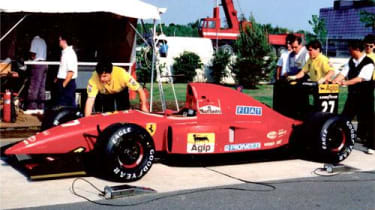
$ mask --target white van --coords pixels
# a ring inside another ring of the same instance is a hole
[[[167,82],[169,78],[168,75],[170,75],[173,70],[174,58],[178,57],[182,55],[184,51],[188,51],[197,54],[200,58],[203,65],[203,69],[196,69],[197,76],[194,78],[194,82],[206,82],[209,78],[209,68],[211,64],[213,57],[214,51],[211,40],[207,38],[187,37],[169,37],[162,35],[158,37],[159,42],[166,41],[168,46],[168,51],[166,57],[162,57],[158,51],[157,55],[158,61],[157,65],[160,69],[161,73],[161,79],[163,82]]]

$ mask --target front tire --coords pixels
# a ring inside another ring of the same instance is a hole
[[[134,124],[119,124],[114,124],[108,127],[100,134],[97,146],[97,156],[98,160],[101,160],[101,166],[104,170],[105,175],[114,180],[124,182],[129,182],[137,180],[143,177],[150,169],[153,163],[155,156],[155,150],[153,140],[147,131],[143,128]]]

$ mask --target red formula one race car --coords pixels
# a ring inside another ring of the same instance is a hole
[[[5,156],[23,156],[36,157],[40,160],[44,159],[44,163],[58,160],[59,155],[69,155],[80,156],[89,155],[89,159],[107,175],[119,181],[133,181],[139,179],[149,171],[153,163],[156,152],[163,152],[167,154],[182,154],[199,155],[233,153],[276,149],[292,143],[292,139],[299,140],[320,159],[326,162],[338,162],[346,158],[352,150],[354,144],[355,132],[351,123],[339,116],[327,113],[318,113],[311,116],[308,121],[295,120],[282,115],[249,96],[233,89],[217,85],[201,83],[190,83],[187,87],[185,106],[178,113],[168,110],[163,113],[147,113],[137,110],[122,111],[115,113],[94,115],[73,120],[36,134],[8,148],[5,152]],[[25,166],[29,170],[39,167],[34,163],[26,162]]]

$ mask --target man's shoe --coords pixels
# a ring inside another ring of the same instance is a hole
[[[370,148],[368,148],[366,152],[367,154],[371,154],[371,155],[375,153],[375,150]]]
[[[38,112],[38,110],[34,109],[28,109],[22,112],[25,114],[30,115],[37,114]]]

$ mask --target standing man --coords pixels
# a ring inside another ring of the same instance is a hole
[[[375,46],[375,35],[371,34],[370,34],[366,36],[365,35],[364,42],[366,55],[373,60],[374,64],[375,62],[375,52],[374,54]],[[375,80],[375,72],[374,70],[373,77],[374,82]]]
[[[292,51],[292,48],[291,43],[294,39],[295,35],[293,34],[288,34],[285,41],[287,50],[281,53],[281,54],[277,62],[276,74],[275,77],[276,80],[280,80],[282,77],[282,75],[285,75],[287,71],[287,62],[289,55]]]
[[[291,40],[293,39],[294,35],[292,34],[288,34],[285,41],[287,50],[281,53],[281,54],[277,62],[277,65],[275,75],[275,80],[273,88],[273,109],[277,111],[282,112],[281,104],[282,104],[283,96],[285,88],[284,88],[286,84],[285,82],[285,78],[280,75],[286,75],[287,61],[289,55],[292,51],[291,44]]]
[[[48,66],[46,65],[32,65],[30,73],[30,83],[28,91],[27,100],[27,109],[23,112],[26,114],[43,114],[44,110],[45,94],[45,85]],[[31,43],[30,52],[30,56],[33,61],[45,61],[47,53],[47,47],[46,43],[44,39],[37,35],[33,39]]]
[[[291,39],[291,45],[292,51],[289,55],[287,62],[287,66],[286,71],[282,76],[286,77],[295,75],[300,72],[306,63],[309,58],[308,52],[302,43],[302,38],[298,36],[293,36]]]
[[[329,65],[329,61],[327,57],[322,54],[321,51],[322,47],[320,42],[317,40],[312,40],[307,46],[307,47],[309,55],[309,59],[300,72],[298,73],[294,76],[288,76],[288,79],[291,80],[299,79],[304,77],[306,73],[308,73],[310,77],[311,80],[317,82],[321,84],[327,81],[330,82],[332,81],[332,76],[334,75],[334,71],[333,67]]]
[[[374,111],[374,87],[372,83],[372,77],[374,69],[374,64],[372,60],[363,53],[364,47],[363,42],[358,40],[349,42],[349,51],[352,57],[339,74],[334,80],[335,83],[348,86],[348,95],[342,115],[347,116],[351,121],[356,115],[358,122],[358,133],[361,133],[366,140],[364,146],[367,146],[367,154],[374,154],[375,147],[374,130],[374,121],[373,117]],[[343,79],[347,78],[347,80]]]
[[[370,57],[375,63],[375,55],[374,51],[375,47],[375,35],[371,34],[370,34],[366,36],[365,35],[364,41],[365,51],[367,56]]]
[[[304,89],[298,87],[292,84],[286,83],[283,88],[283,92],[280,99],[281,103],[278,111],[282,114],[286,115],[286,116],[298,119],[302,119],[305,111],[304,111],[306,104],[309,104],[309,96]],[[286,68],[286,72],[280,76],[287,78],[290,76],[294,76],[301,71],[303,67],[306,63],[309,57],[306,49],[302,43],[302,38],[298,36],[292,36],[290,42],[291,40],[291,45],[292,51],[289,55],[287,61]]]
[[[134,91],[138,92],[141,105],[141,111],[148,112],[147,104],[147,100],[144,92],[142,88],[136,80],[124,69],[119,67],[113,66],[111,61],[108,59],[101,59],[96,66],[96,70],[91,77],[88,82],[87,91],[88,96],[85,107],[85,116],[91,115],[94,104],[103,112],[129,109],[130,106],[129,101],[128,88]]]
[[[75,79],[77,78],[78,70],[78,61],[77,56],[71,44],[71,39],[65,34],[61,34],[59,37],[59,44],[62,49],[62,52],[60,64],[56,81],[55,79],[56,87],[56,106],[76,106],[75,100],[75,96],[76,84]]]

